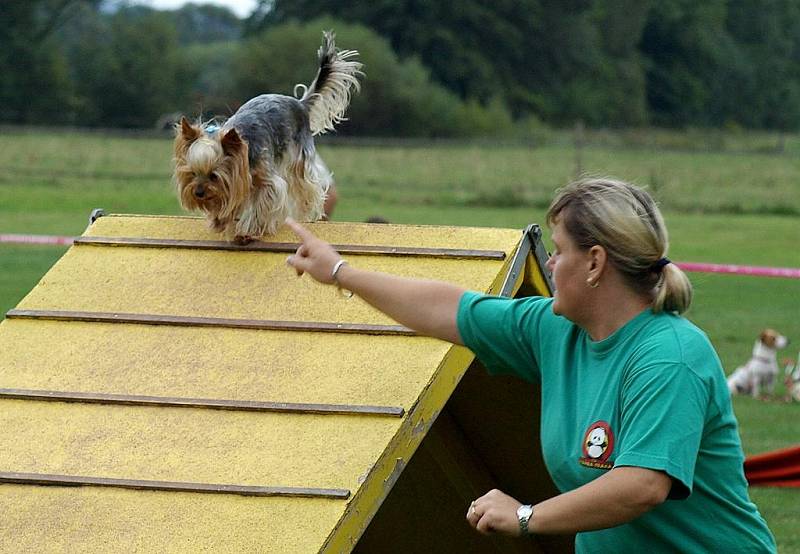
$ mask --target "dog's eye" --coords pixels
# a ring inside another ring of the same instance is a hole
[[[218,177],[217,173],[213,172],[212,172],[209,177],[210,180],[214,182],[218,181]]]

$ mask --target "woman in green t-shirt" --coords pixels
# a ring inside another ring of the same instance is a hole
[[[555,286],[554,298],[535,297],[512,300],[472,293],[447,283],[402,278],[350,267],[331,247],[291,220],[287,222],[303,243],[287,261],[301,276],[305,271],[318,281],[346,288],[402,324],[425,334],[469,347],[492,373],[510,373],[542,384],[542,447],[545,463],[561,494],[532,506],[494,489],[471,503],[465,517],[480,533],[527,534],[576,534],[577,552],[638,552],[645,547],[652,552],[775,552],[774,539],[748,494],[742,468],[743,454],[722,368],[707,336],[680,315],[689,307],[693,290],[685,274],[667,259],[668,239],[662,216],[649,194],[635,186],[608,179],[581,180],[559,191],[547,214],[555,250],[547,263]]]

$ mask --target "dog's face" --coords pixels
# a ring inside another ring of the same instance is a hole
[[[183,117],[176,129],[176,137],[174,143],[174,154],[175,168],[174,177],[180,202],[185,209],[192,211],[198,210],[204,212],[215,222],[215,226],[222,226],[233,218],[240,207],[246,202],[251,183],[248,159],[248,148],[235,129],[210,135],[197,126],[192,125]]]
[[[773,329],[765,329],[759,334],[759,339],[766,347],[777,350],[785,348],[788,344],[788,339]]]

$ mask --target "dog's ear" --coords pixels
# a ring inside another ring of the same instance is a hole
[[[238,133],[236,129],[228,130],[221,139],[221,144],[223,151],[226,155],[232,155],[241,152],[244,146],[244,142]]]
[[[185,142],[190,143],[194,142],[200,136],[201,132],[199,128],[190,124],[188,120],[183,116],[177,129],[178,136],[182,137]]]
[[[175,125],[175,137],[173,145],[174,151],[174,160],[176,164],[176,181],[183,182],[189,178],[189,174],[180,175],[177,170],[179,166],[185,166],[188,151],[191,146],[201,135],[201,131],[199,127],[191,125],[185,117],[182,117],[179,123]]]

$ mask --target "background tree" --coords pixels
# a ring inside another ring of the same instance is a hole
[[[152,127],[163,113],[174,111],[186,102],[195,79],[195,75],[179,51],[176,30],[168,15],[147,8],[133,7],[121,9],[111,16],[103,16],[82,22],[84,29],[72,53],[78,92],[82,105],[81,120],[82,124],[124,127]]]
[[[242,21],[228,8],[211,4],[195,4],[190,2],[178,9],[169,13],[176,28],[179,45],[185,45],[199,43],[207,44],[211,43],[235,41],[241,37],[244,25]]]
[[[395,51],[403,58],[417,57],[429,69],[436,80],[463,98],[472,97],[485,102],[497,93],[499,72],[511,70],[510,60],[504,53],[509,50],[523,49],[524,36],[512,25],[509,10],[525,11],[525,4],[536,4],[538,0],[483,2],[479,0],[463,0],[456,2],[437,2],[378,0],[371,2],[353,2],[345,4],[331,0],[263,0],[248,22],[247,28],[251,34],[274,25],[293,20],[307,21],[322,15],[330,15],[345,21],[361,23],[387,39]],[[514,58],[520,58],[515,51]]]
[[[539,120],[562,127],[580,120],[591,126],[719,126],[792,130],[800,127],[800,4],[793,0],[658,0],[371,0],[261,0],[252,16],[243,22],[226,8],[188,4],[178,10],[160,11],[131,5],[125,0],[1,0],[0,5],[0,122],[149,127],[163,114],[181,111],[200,115],[229,113],[252,94],[277,90],[290,91],[295,82],[307,82],[323,24],[340,30],[369,63],[365,92],[353,103],[352,120],[340,132],[388,135],[451,136],[512,133],[538,125]]]
[[[723,112],[727,118],[748,127],[758,127],[784,130],[795,129],[800,125],[800,4],[791,0],[778,0],[766,3],[753,0],[731,0],[728,6],[727,29],[737,48],[739,71],[734,82],[725,84],[732,86],[737,91],[735,96],[720,90],[716,97],[728,101],[724,105]],[[719,116],[712,123],[725,123]],[[730,102],[734,97],[737,101],[735,105]]]
[[[691,124],[708,125],[713,117],[707,109],[713,98],[714,82],[720,79],[732,80],[741,70],[734,61],[739,58],[737,49],[726,29],[727,0],[710,0],[698,3],[691,0],[663,0],[654,3],[649,14],[642,41],[642,51],[647,59],[647,100],[652,121],[659,125],[678,126]]]
[[[485,104],[491,99],[501,98],[517,117],[534,113],[556,122],[568,122],[578,118],[601,124],[615,117],[620,124],[642,124],[645,120],[643,74],[636,49],[645,21],[647,2],[620,0],[593,3],[587,0],[460,0],[452,2],[434,2],[380,0],[343,3],[332,0],[263,0],[246,25],[249,32],[292,20],[305,20],[324,14],[364,24],[387,38],[402,58],[416,56],[429,68],[434,79],[464,99],[473,99]],[[616,28],[625,34],[609,36],[603,26]]]
[[[293,22],[272,26],[248,39],[240,48],[233,67],[235,86],[243,101],[258,94],[269,92],[292,94],[295,84],[310,84],[317,70],[316,54],[324,29],[335,29],[338,47],[360,51],[359,59],[365,66],[366,75],[361,93],[354,96],[348,112],[348,120],[337,127],[338,134],[421,136],[454,136],[468,134],[495,134],[509,131],[511,124],[510,115],[503,105],[495,103],[488,108],[472,103],[463,103],[457,96],[431,81],[428,70],[415,58],[400,60],[385,39],[363,26],[348,24],[328,17],[303,23]]]
[[[58,27],[75,15],[81,6],[96,6],[100,0],[3,0],[0,4],[0,75],[0,120],[18,123],[40,123],[49,124],[69,122],[72,116],[72,85],[66,60],[58,48],[53,36]]]

